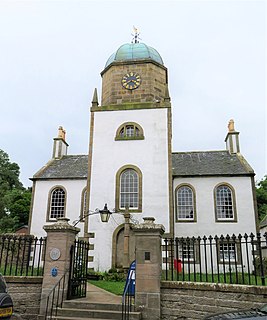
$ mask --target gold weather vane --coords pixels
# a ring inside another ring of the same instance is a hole
[[[132,41],[132,43],[139,43],[139,40],[141,40],[139,37],[140,33],[138,29],[134,26],[133,27],[133,32],[135,33],[130,34],[133,36]]]

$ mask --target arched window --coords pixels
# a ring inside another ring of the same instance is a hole
[[[130,208],[138,209],[138,177],[137,172],[132,169],[128,169],[122,172],[120,179],[120,208],[126,208],[127,205]]]
[[[187,221],[192,222],[196,221],[195,204],[195,196],[194,191],[192,187],[187,185],[178,186],[176,190],[176,199],[177,217],[177,221]]]
[[[115,140],[140,140],[144,139],[143,128],[142,130],[141,126],[136,123],[132,122],[127,122],[123,124],[117,129]]]
[[[235,221],[236,219],[234,202],[235,202],[233,189],[230,186],[222,184],[224,185],[220,185],[215,188],[215,205],[216,221]]]
[[[87,191],[85,187],[82,192],[81,199],[81,206],[80,217],[81,221],[84,221],[84,218],[86,214],[86,203]]]
[[[53,220],[65,216],[65,208],[66,198],[66,194],[65,190],[61,187],[56,187],[51,191],[50,196],[49,202],[50,206],[49,215],[49,220]]]
[[[137,167],[133,166],[125,166],[118,171],[116,179],[116,209],[121,210],[125,210],[128,205],[130,211],[140,212],[142,208],[142,176],[141,172]]]

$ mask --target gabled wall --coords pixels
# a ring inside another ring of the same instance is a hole
[[[74,221],[80,219],[82,190],[86,187],[86,179],[61,179],[54,180],[37,180],[35,184],[33,199],[34,199],[32,209],[31,220],[30,233],[38,237],[45,236],[46,234],[42,227],[46,224],[53,223],[56,221],[49,222],[47,221],[48,209],[48,201],[50,192],[54,187],[59,186],[63,187],[66,191],[66,204],[65,217],[70,218],[70,225]],[[81,228],[81,236],[83,233],[83,225],[82,223],[77,226]]]

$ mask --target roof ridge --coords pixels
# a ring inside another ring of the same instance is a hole
[[[57,159],[50,159],[47,163],[36,172],[33,176],[33,178],[38,178],[51,164]]]
[[[224,152],[228,152],[228,150],[224,150],[226,149],[222,150],[206,150],[202,151],[204,150],[200,151],[202,150],[196,151],[178,151],[172,152],[172,154],[176,154],[191,153],[213,153]]]
[[[237,157],[241,164],[246,169],[248,173],[254,173],[254,170],[253,169],[249,164],[241,153],[236,153]]]

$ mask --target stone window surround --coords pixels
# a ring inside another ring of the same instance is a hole
[[[120,179],[121,175],[125,170],[130,169],[135,170],[137,174],[139,179],[139,183],[138,188],[139,186],[138,194],[139,196],[138,207],[137,209],[133,209],[129,208],[129,212],[142,212],[142,173],[140,169],[137,166],[128,164],[130,165],[125,165],[118,170],[116,174],[116,179],[115,198],[115,210],[118,211],[124,212],[126,210],[120,208]]]
[[[51,202],[52,194],[55,189],[60,189],[64,190],[65,194],[64,209],[64,218],[66,215],[66,210],[67,196],[67,192],[65,188],[61,185],[54,185],[50,190],[48,194],[47,214],[46,221],[49,222],[54,222],[58,219],[54,218],[50,218],[51,210]]]
[[[197,222],[196,205],[196,193],[194,188],[191,184],[185,183],[181,183],[183,184],[179,184],[175,189],[175,211],[176,213],[175,218],[176,222],[194,223]],[[177,195],[178,189],[185,186],[191,189],[193,196],[193,219],[179,219],[178,216],[178,204]]]
[[[186,265],[187,264],[193,264],[197,265],[200,264],[200,250],[197,239],[196,238],[193,242],[192,239],[189,239],[189,241],[185,238],[176,238],[175,246],[179,245],[178,246],[178,259],[181,260],[181,263]],[[188,261],[188,246],[189,248],[189,257],[190,257]],[[183,258],[183,253],[184,255],[184,261]],[[193,258],[192,256],[193,254]]]
[[[144,140],[144,133],[142,127],[138,124],[134,122],[126,122],[119,126],[119,127],[116,132],[115,141],[122,140]],[[121,131],[124,127],[124,132],[126,132],[126,126],[134,126],[134,130],[135,132],[136,128],[139,130],[139,134],[138,136],[134,134],[133,136],[125,136],[127,135],[121,136],[120,133]]]
[[[237,222],[237,215],[236,200],[234,188],[230,184],[225,182],[220,182],[222,183],[217,184],[214,189],[214,203],[215,221],[217,223],[230,223]],[[231,192],[232,198],[232,202],[233,218],[218,218],[217,215],[217,211],[216,196],[216,192],[218,187],[220,187],[221,186],[225,186],[229,188]]]

